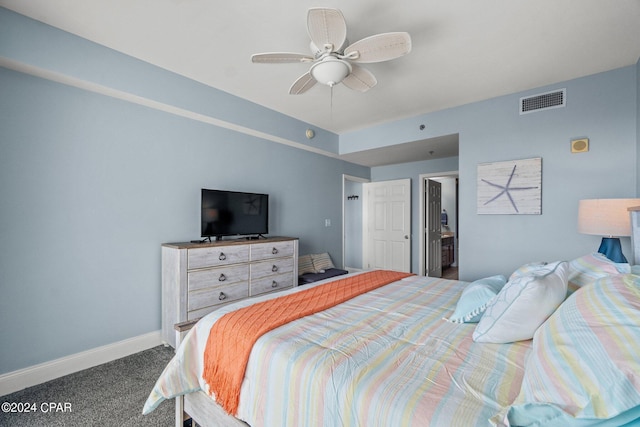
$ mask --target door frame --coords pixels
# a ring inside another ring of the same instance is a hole
[[[459,177],[459,171],[452,171],[436,173],[420,174],[419,177],[419,255],[419,270],[418,275],[427,276],[427,267],[425,264],[426,247],[425,230],[424,224],[426,223],[427,217],[426,219],[427,213],[425,209],[425,200],[426,202],[425,193],[426,187],[425,183],[427,179],[430,179],[444,177]]]

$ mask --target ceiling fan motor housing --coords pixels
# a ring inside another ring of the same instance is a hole
[[[310,43],[310,50],[316,59],[320,59],[324,55],[331,53],[335,53],[341,56],[344,52],[344,50],[348,44],[348,40],[346,38],[343,44],[337,47],[332,45],[330,50],[318,47],[312,40]]]

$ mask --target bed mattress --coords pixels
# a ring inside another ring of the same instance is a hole
[[[237,417],[253,426],[325,426],[329,425],[404,426],[486,426],[489,419],[514,400],[520,389],[526,357],[531,347],[530,341],[506,345],[473,343],[474,324],[458,324],[443,320],[450,314],[467,282],[412,276],[359,296],[328,310],[291,322],[264,335],[256,343],[251,354],[242,386]],[[224,313],[251,302],[243,301],[210,314],[192,330],[158,381],[143,411],[148,412],[165,399],[201,389],[208,393],[208,386],[202,378],[203,354],[210,327]]]

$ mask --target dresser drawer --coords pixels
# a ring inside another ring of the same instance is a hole
[[[198,310],[207,307],[211,307],[246,298],[249,296],[247,282],[238,282],[238,283],[221,286],[214,286],[207,288],[191,291],[188,294],[188,300],[187,307],[188,311]]]
[[[261,278],[273,275],[293,272],[293,258],[276,258],[271,260],[251,263],[250,269],[251,281]]]
[[[294,242],[290,241],[284,241],[282,242],[262,243],[251,245],[251,261],[283,257],[292,257],[294,252]]]
[[[231,245],[227,246],[220,246],[188,249],[188,270],[238,263],[248,262],[249,258],[249,247],[246,245]]]
[[[293,276],[293,272],[288,272],[290,273],[279,274],[259,279],[252,280],[251,284],[250,295],[253,296],[269,292],[281,290],[292,287],[294,283]]]
[[[199,270],[187,272],[187,286],[188,291],[192,291],[214,286],[222,286],[239,282],[248,282],[249,278],[249,268],[248,264],[239,264]]]

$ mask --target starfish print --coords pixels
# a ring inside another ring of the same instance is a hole
[[[511,182],[514,176],[517,165],[514,165],[506,185],[503,186],[498,184],[493,183],[484,179],[480,180],[492,186],[498,188],[502,190],[495,196],[483,204],[486,205],[494,201],[505,193],[512,205],[516,212],[520,213],[515,202],[512,197],[510,191],[537,189],[537,186],[527,187],[511,187]]]

